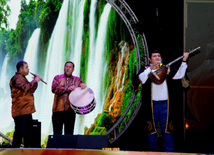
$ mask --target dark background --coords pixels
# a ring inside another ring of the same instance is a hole
[[[139,20],[141,24],[141,26],[140,26],[146,37],[147,42],[149,50],[153,49],[157,49],[161,52],[163,59],[164,63],[167,63],[182,55],[183,51],[183,0],[179,1],[172,1],[166,0],[138,1],[141,3],[139,4],[135,1],[127,0],[127,2],[132,9],[135,13]]]
[[[134,12],[138,19],[140,23],[140,29],[144,32],[149,50],[156,49],[160,51],[165,65],[183,54],[183,1],[177,1],[159,0],[145,1],[141,1],[125,0]],[[131,125],[121,137],[113,144],[115,147],[118,146],[123,150],[148,151],[148,147],[146,139],[143,134],[143,128],[141,123],[142,117],[142,110],[141,108]],[[182,104],[183,93],[181,89],[178,94],[181,104],[176,107],[176,112],[175,125],[174,144],[176,152],[183,152],[184,136],[184,128],[183,122],[184,118],[183,111],[183,102]],[[160,140],[160,151],[164,151],[161,142],[161,137]],[[180,61],[174,64],[175,67],[179,67]]]
[[[214,14],[213,10],[214,4],[213,0],[203,1],[194,1],[188,0],[174,1],[164,0],[140,1],[126,0],[126,1],[139,19],[141,29],[145,34],[149,50],[156,49],[160,51],[163,59],[163,63],[166,64],[182,55],[184,48],[186,52],[199,46],[201,47],[200,51],[190,56],[188,62],[187,77],[190,82],[190,89],[185,91],[181,90],[177,90],[177,97],[181,104],[176,105],[175,115],[177,116],[174,121],[175,132],[174,133],[174,148],[175,152],[204,153],[213,153],[214,151],[212,142],[214,137],[214,115],[213,111],[214,107],[213,100],[214,102],[214,81],[213,83],[214,75],[214,18]],[[143,134],[143,128],[141,123],[142,117],[142,113],[141,109],[129,128],[125,132],[113,145],[119,147],[124,150],[148,151],[148,147],[146,139]],[[173,63],[173,67],[178,68],[181,62]],[[160,151],[164,151],[161,142],[161,138],[159,138],[160,142]],[[188,128],[184,127],[188,123]]]

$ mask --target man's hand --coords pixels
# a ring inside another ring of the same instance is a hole
[[[36,74],[34,74],[34,80],[36,80],[38,82],[43,79]]]
[[[190,53],[187,52],[183,53],[183,61],[187,61],[189,54]]]
[[[75,89],[76,88],[78,87],[74,85],[70,86],[66,89],[69,91],[71,91]]]
[[[80,87],[81,85],[81,89],[84,89],[88,86],[86,84],[82,83],[81,83]]]

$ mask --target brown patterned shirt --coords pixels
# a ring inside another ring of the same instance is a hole
[[[11,78],[10,83],[10,84],[12,103],[12,117],[17,117],[15,116],[30,114],[35,112],[34,99],[33,93],[34,93],[37,88],[38,85],[36,81],[34,80],[33,79],[30,83],[25,77],[25,76],[19,73],[17,73]]]

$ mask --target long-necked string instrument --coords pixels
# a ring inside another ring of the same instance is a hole
[[[162,84],[164,81],[167,75],[167,71],[168,67],[179,60],[183,58],[183,56],[181,56],[179,57],[166,65],[162,66],[160,66],[160,68],[150,73],[149,73],[148,77],[151,78],[154,83],[158,84]],[[188,52],[190,54],[198,50],[199,48],[200,50],[200,46]]]
[[[35,78],[36,75],[30,72]],[[43,83],[47,84],[45,81],[41,80]]]

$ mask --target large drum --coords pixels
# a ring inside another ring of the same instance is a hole
[[[82,89],[79,87],[76,88],[70,93],[69,98],[71,108],[73,109],[75,113],[83,115],[86,114],[90,113],[95,108],[96,104],[93,91],[89,88],[88,87],[84,89]]]

